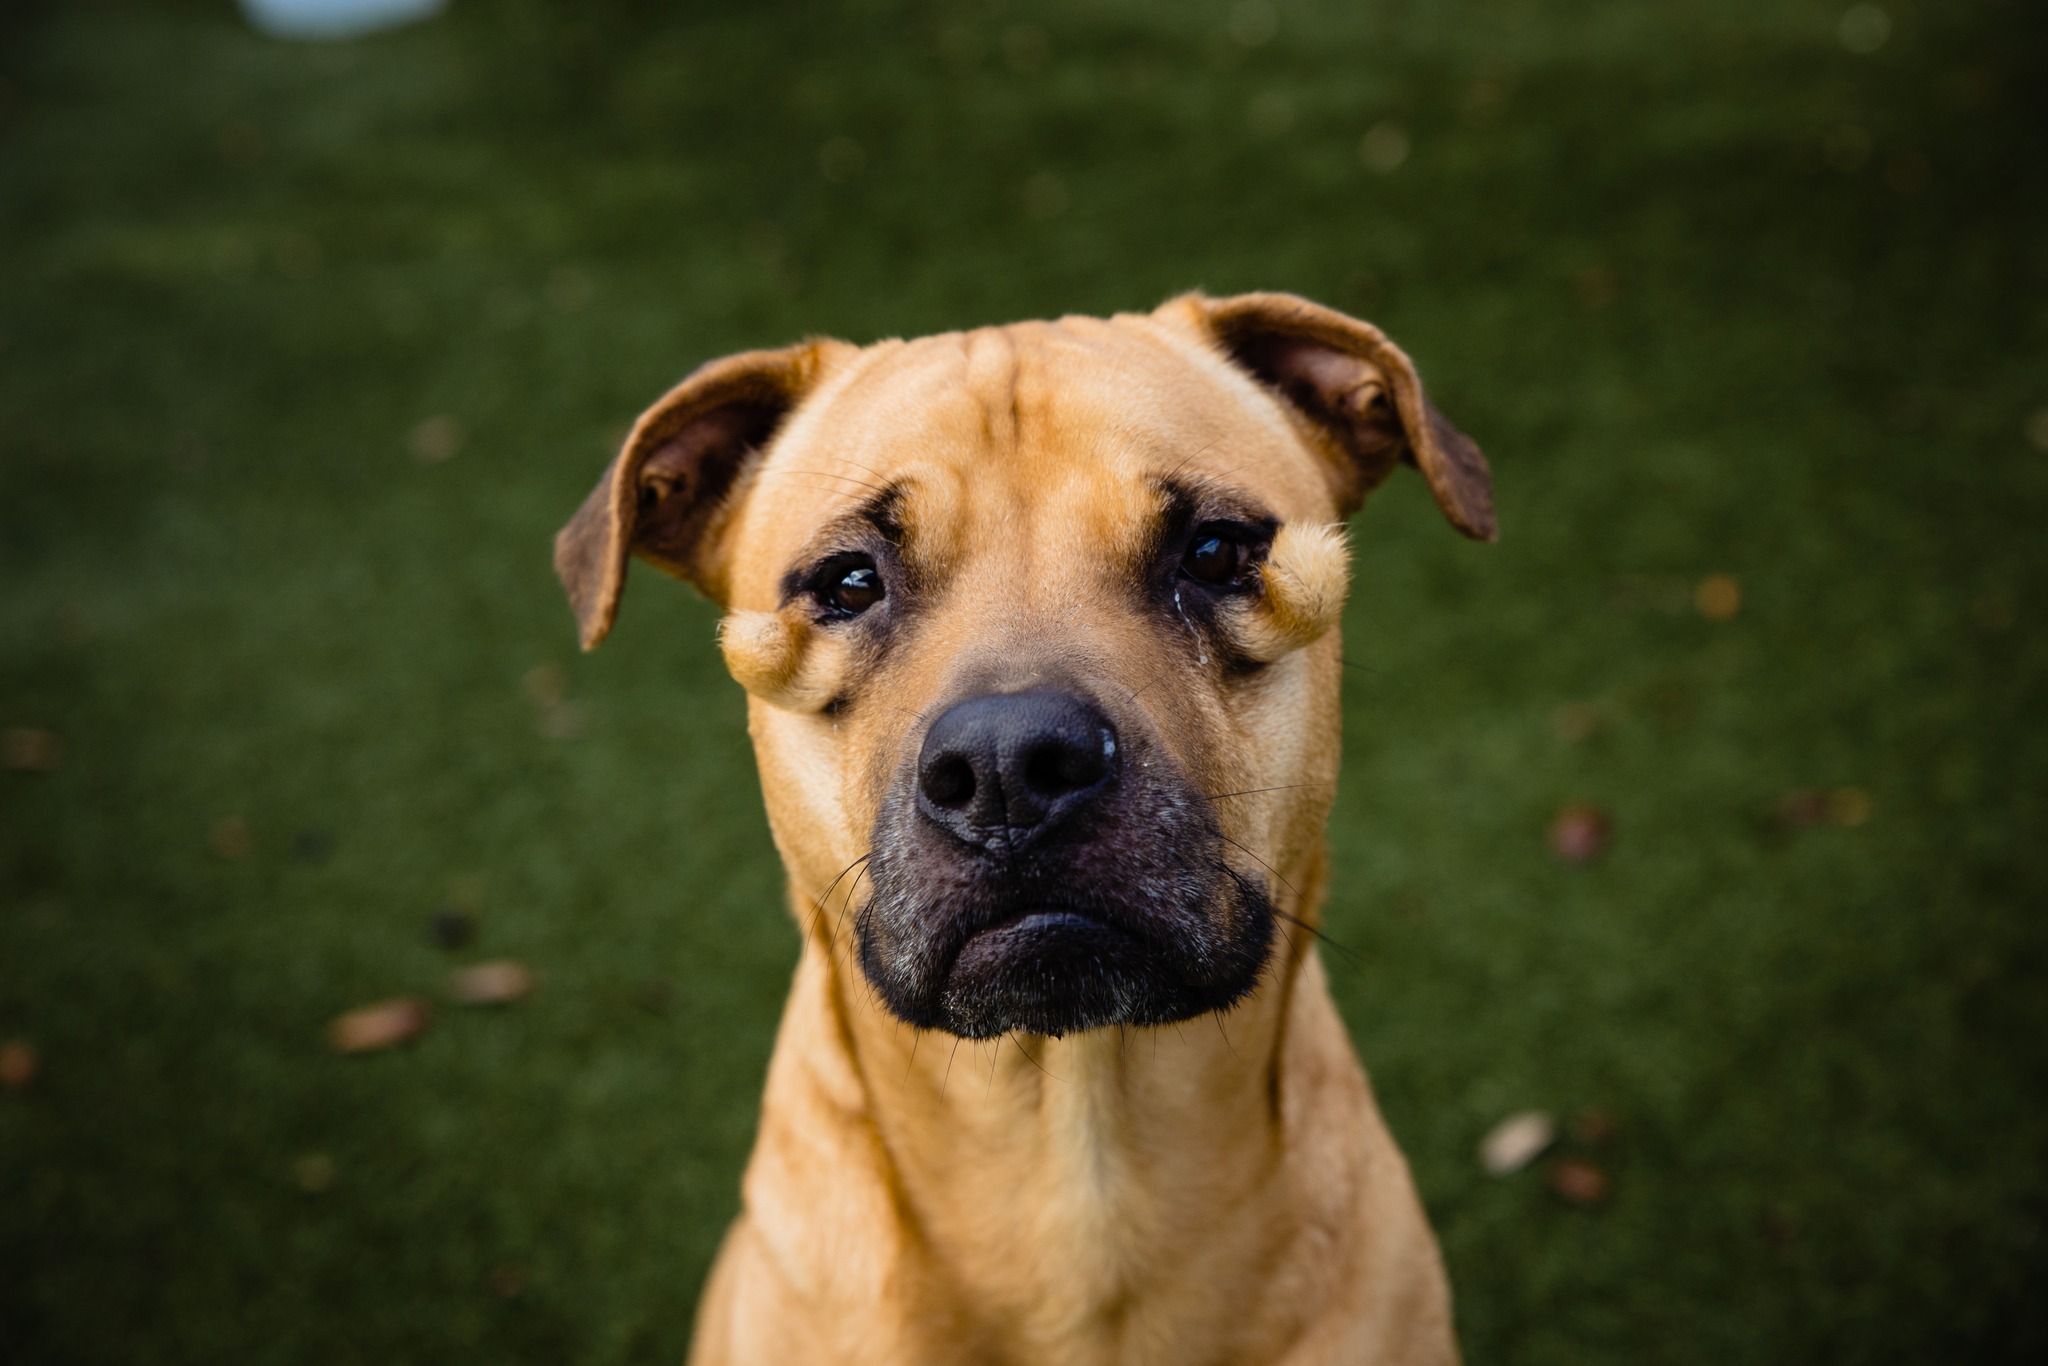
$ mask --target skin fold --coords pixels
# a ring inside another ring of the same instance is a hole
[[[1419,467],[1454,526],[1488,540],[1494,527],[1484,458],[1426,401],[1409,360],[1368,325],[1286,295],[1173,299],[1152,314],[1030,323],[864,347],[820,341],[712,362],[652,407],[556,548],[587,646],[609,631],[635,553],[694,583],[727,608],[720,649],[744,688],[768,815],[804,944],[774,1050],[742,1206],[701,1297],[692,1362],[1439,1363],[1456,1361],[1448,1290],[1433,1236],[1327,988],[1313,939],[1328,870],[1323,831],[1338,774],[1340,613],[1349,580],[1341,522],[1402,461]],[[961,697],[1050,687],[1087,696],[1123,740],[1125,820],[1105,822],[1103,872],[1075,874],[1098,897],[1171,864],[1193,889],[1168,933],[1258,954],[1227,1005],[1164,1022],[975,1038],[912,1025],[875,976],[892,932],[914,937],[959,896],[916,831],[914,758],[933,719]],[[1240,591],[1215,596],[1174,575],[1177,507],[1266,528]],[[822,612],[803,575],[863,546],[889,584],[886,600],[851,619]]]

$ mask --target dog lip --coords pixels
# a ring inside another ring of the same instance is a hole
[[[1023,933],[1064,928],[1087,929],[1113,928],[1105,918],[1086,909],[1071,906],[1038,905],[1021,908],[1006,914],[976,930],[969,938],[969,942],[989,934],[1014,932]]]
[[[991,971],[1013,972],[1027,962],[1070,957],[1077,953],[1089,958],[1103,951],[1144,953],[1143,938],[1105,917],[1075,907],[1038,905],[1023,908],[971,933],[960,943],[947,976],[955,981],[961,973],[977,975]]]

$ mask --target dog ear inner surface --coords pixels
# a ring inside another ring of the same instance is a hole
[[[721,568],[712,550],[732,492],[745,471],[817,378],[828,343],[814,342],[780,350],[747,352],[710,362],[696,370],[642,414],[603,477],[555,540],[554,563],[577,619],[582,648],[593,649],[608,634],[618,610],[630,557],[635,554],[718,600],[724,595]]]
[[[1465,535],[1488,542],[1497,539],[1489,467],[1478,446],[1429,402],[1412,361],[1374,326],[1299,297],[1280,293],[1253,293],[1218,300],[1189,294],[1164,306],[1194,310],[1227,354],[1318,426],[1344,457],[1332,472],[1341,512],[1348,517],[1403,459],[1419,468],[1447,519]]]

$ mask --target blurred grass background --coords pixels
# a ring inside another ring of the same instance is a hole
[[[1442,1235],[1472,1362],[2039,1361],[2047,1350],[2048,1042],[2041,525],[2048,508],[2048,22],[2021,0],[1891,0],[1881,8],[1788,0],[1127,0],[697,4],[459,0],[444,19],[346,44],[290,45],[256,37],[227,3],[41,3],[0,17],[0,726],[15,727],[0,790],[0,1038],[37,1051],[38,1075],[0,1096],[0,1339],[25,1362],[676,1361],[735,1187],[795,946],[710,608],[641,569],[616,640],[578,658],[547,550],[637,409],[702,358],[824,331],[862,340],[1069,311],[1145,308],[1178,289],[1293,289],[1376,319],[1417,356],[1440,404],[1493,455],[1506,538],[1488,550],[1452,536],[1410,476],[1360,517],[1331,926],[1336,990]],[[438,991],[451,963],[507,954],[543,975],[532,999],[496,1013],[445,1009],[416,1046],[363,1060],[330,1053],[325,1022],[367,999]],[[1610,1116],[1614,1137],[1576,1147],[1614,1181],[1601,1208],[1561,1203],[1536,1169],[1487,1177],[1473,1146],[1501,1115],[1527,1107]],[[1552,857],[1545,828],[1568,801],[1608,813],[1612,849],[1582,867]],[[475,915],[477,944],[448,954],[426,932],[438,906]],[[1696,585],[1732,575],[1740,609],[1702,614]]]

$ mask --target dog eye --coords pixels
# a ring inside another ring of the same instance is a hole
[[[1182,571],[1197,582],[1219,588],[1242,586],[1252,568],[1253,549],[1242,536],[1242,529],[1225,524],[1211,523],[1197,528],[1183,557]]]
[[[850,617],[864,612],[884,599],[886,592],[882,578],[872,560],[864,554],[835,558],[822,567],[813,593],[824,605],[835,613]]]

